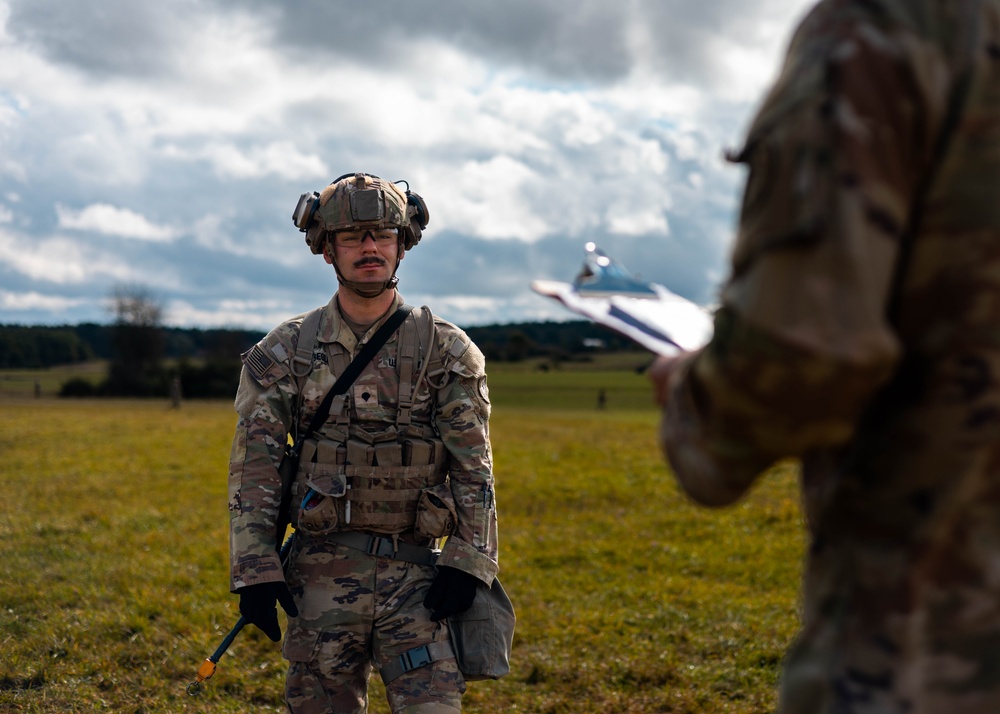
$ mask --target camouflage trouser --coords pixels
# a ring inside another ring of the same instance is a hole
[[[449,639],[448,623],[431,621],[423,600],[435,572],[433,567],[368,554],[315,536],[299,538],[287,578],[300,614],[290,620],[282,652],[290,664],[286,682],[286,701],[292,714],[319,714],[367,711],[367,687],[373,664],[380,669],[409,649]],[[452,657],[408,671],[385,685],[392,712],[459,712],[466,682]]]
[[[961,461],[975,457],[975,451],[956,448],[949,454],[953,462],[934,463],[940,468],[920,470],[916,461],[924,456],[918,449],[888,456],[867,478],[849,473],[835,481],[818,469],[805,472],[805,501],[813,535],[805,577],[802,630],[786,661],[782,684],[780,714],[982,714],[1000,712],[1000,475],[1000,464],[983,459],[975,469]]]

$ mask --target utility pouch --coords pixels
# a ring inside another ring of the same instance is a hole
[[[471,609],[448,617],[450,636],[459,668],[466,680],[498,679],[510,671],[509,663],[516,620],[512,604],[498,579],[494,578],[492,586],[488,588],[480,583]]]
[[[347,443],[346,449],[347,463],[358,466],[365,465],[372,465],[374,461],[375,447],[357,439],[350,439]]]
[[[457,512],[450,484],[446,482],[423,489],[418,498],[414,531],[419,536],[432,539],[451,535],[455,530],[457,522]]]
[[[336,441],[327,439],[309,440],[304,442],[299,463],[300,470],[308,476],[319,474],[336,469],[336,465],[343,465],[346,461],[346,448]]]
[[[306,479],[307,494],[311,489],[309,496],[299,507],[297,528],[310,535],[325,535],[337,530],[340,522],[339,510],[343,510],[343,498],[347,491],[345,475],[342,468],[337,472],[330,472],[311,476]]]
[[[423,465],[433,463],[433,444],[423,440],[413,439],[405,439],[402,445],[403,449],[402,460],[405,465]]]

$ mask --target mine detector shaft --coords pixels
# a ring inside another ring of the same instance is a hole
[[[189,695],[194,696],[201,692],[203,683],[214,675],[219,661],[233,643],[238,635],[248,623],[245,617],[241,616],[221,642],[215,651],[202,663],[197,672],[195,680],[188,684],[186,690]],[[287,567],[288,556],[291,551],[295,536],[294,530],[285,540],[279,552],[283,567]]]

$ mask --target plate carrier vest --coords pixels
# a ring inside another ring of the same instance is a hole
[[[433,316],[427,307],[414,309],[397,331],[398,398],[395,425],[374,430],[365,429],[362,423],[352,424],[347,394],[334,397],[324,426],[303,444],[297,477],[292,487],[291,518],[294,527],[312,535],[358,530],[387,536],[413,532],[428,539],[448,535],[454,530],[454,505],[447,481],[449,454],[432,424],[413,421],[412,408],[419,388],[425,383],[432,399],[431,412],[437,391],[446,383],[446,371],[438,349]],[[332,373],[341,375],[351,361],[351,356],[339,351],[330,356]],[[315,335],[308,335],[307,316],[299,340],[302,345],[315,341]],[[418,524],[418,504],[437,512]],[[308,344],[310,370],[299,375],[299,392],[314,363],[311,358],[312,346]],[[298,424],[307,423],[313,417],[301,406],[298,410]],[[305,348],[297,350],[297,357],[302,358]],[[465,348],[461,339],[455,346]]]

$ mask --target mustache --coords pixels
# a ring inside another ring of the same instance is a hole
[[[369,264],[381,266],[386,265],[386,260],[376,256],[366,256],[354,262],[352,267],[358,268]]]

